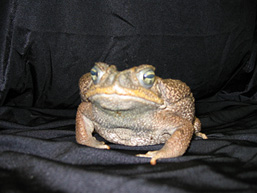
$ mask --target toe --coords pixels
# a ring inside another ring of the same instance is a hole
[[[142,157],[146,157],[151,158],[158,152],[156,151],[149,151],[145,154],[138,154],[135,156]]]
[[[109,149],[111,148],[107,145],[103,143],[103,144],[98,145],[97,149],[98,148],[103,149]]]
[[[203,139],[208,139],[208,136],[207,138],[206,134],[200,132],[196,132],[198,133],[195,133],[195,135],[202,138]]]
[[[156,165],[156,159],[154,158],[152,158],[150,162],[151,165]]]

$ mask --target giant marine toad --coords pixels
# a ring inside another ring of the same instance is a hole
[[[159,144],[164,143],[164,145],[159,151],[150,151],[145,154],[139,154],[138,156],[151,158],[150,164],[155,165],[157,159],[177,157],[183,155],[187,149],[194,133],[198,136],[207,139],[206,135],[200,132],[201,126],[199,119],[195,117],[195,111],[194,98],[188,86],[184,83],[178,80],[168,79],[162,79],[156,76],[154,70],[156,69],[150,65],[141,65],[122,71],[117,71],[116,66],[98,62],[91,70],[91,72],[84,75],[80,78],[79,84],[81,97],[82,101],[77,110],[76,123],[76,139],[78,143],[95,148],[110,149],[110,147],[103,142],[98,141],[92,134],[95,131],[101,136],[109,142],[131,146],[139,146]]]

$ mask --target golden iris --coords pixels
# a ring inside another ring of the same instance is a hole
[[[98,79],[98,68],[94,66],[91,70],[90,73],[91,73],[91,77],[94,83],[97,83]]]
[[[144,83],[148,85],[152,85],[153,84],[155,79],[155,75],[154,71],[150,70],[148,71],[145,73],[144,72],[143,79]]]

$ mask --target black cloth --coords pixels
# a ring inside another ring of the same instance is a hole
[[[256,0],[241,0],[225,1],[215,0],[183,1],[179,0],[169,1],[140,0],[120,1],[97,0],[93,1],[12,0],[1,0],[0,5],[0,149],[0,192],[148,192],[257,192],[257,70],[256,16],[257,6]],[[78,145],[75,140],[75,121],[76,109],[80,102],[78,83],[80,76],[89,71],[97,60],[116,65],[120,70],[144,63],[155,65],[157,75],[163,78],[180,79],[189,85],[196,99],[196,112],[202,123],[202,130],[210,138],[206,140],[194,137],[188,150],[183,157],[158,160],[156,167],[149,164],[150,159],[135,157],[136,153],[144,153],[148,150],[160,149],[162,145],[139,147],[129,147],[110,143],[111,150],[101,150]]]

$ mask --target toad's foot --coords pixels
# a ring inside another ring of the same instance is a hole
[[[176,144],[178,144],[175,139],[178,139],[181,134],[184,133],[180,131],[182,130],[179,130],[174,133],[174,134],[168,141],[164,146],[163,148],[157,151],[149,151],[145,154],[138,154],[135,156],[142,157],[146,157],[151,158],[150,164],[152,165],[156,165],[156,161],[157,159],[177,157],[183,155],[186,150],[187,147],[189,142],[189,139],[185,140],[181,140],[180,142],[184,141],[185,142],[181,144],[176,146]],[[205,134],[200,132],[196,132],[195,135],[200,137],[204,139],[208,139],[208,138]],[[171,145],[172,144],[174,145]]]
[[[200,121],[196,116],[195,119],[193,126],[194,126],[195,134],[197,136],[202,138],[203,139],[208,139],[208,136],[207,138],[206,134],[200,132],[201,130],[201,122]]]
[[[103,149],[109,149],[111,148],[102,141],[100,141],[96,140],[93,136],[92,138],[89,139],[91,140],[83,141],[79,141],[80,144],[96,148]]]
[[[182,125],[175,131],[160,150],[156,151],[150,151],[145,154],[140,154],[136,156],[143,157],[147,157],[151,158],[150,164],[153,165],[157,164],[156,163],[156,160],[166,158],[173,158],[178,157],[183,155],[188,147],[193,134],[193,125],[188,122],[184,121]]]
[[[102,141],[99,141],[95,140],[94,144],[95,142],[95,146],[94,147],[102,149],[109,149],[111,148]]]
[[[171,153],[174,155],[171,155],[170,151],[166,151],[166,148],[162,148],[162,149],[155,151],[149,151],[145,154],[137,154],[136,156],[140,157],[144,157],[151,158],[150,163],[152,165],[156,165],[156,161],[159,159],[168,158],[172,158],[177,157],[182,155],[180,154],[176,154],[178,155]]]
[[[135,156],[142,157],[146,157],[151,158],[150,164],[152,165],[156,165],[156,160],[162,158],[163,158],[161,154],[162,153],[157,153],[161,150],[157,151],[149,151],[145,154],[138,154]]]
[[[195,135],[202,138],[203,139],[208,139],[207,135],[203,133],[199,132],[195,132]]]

